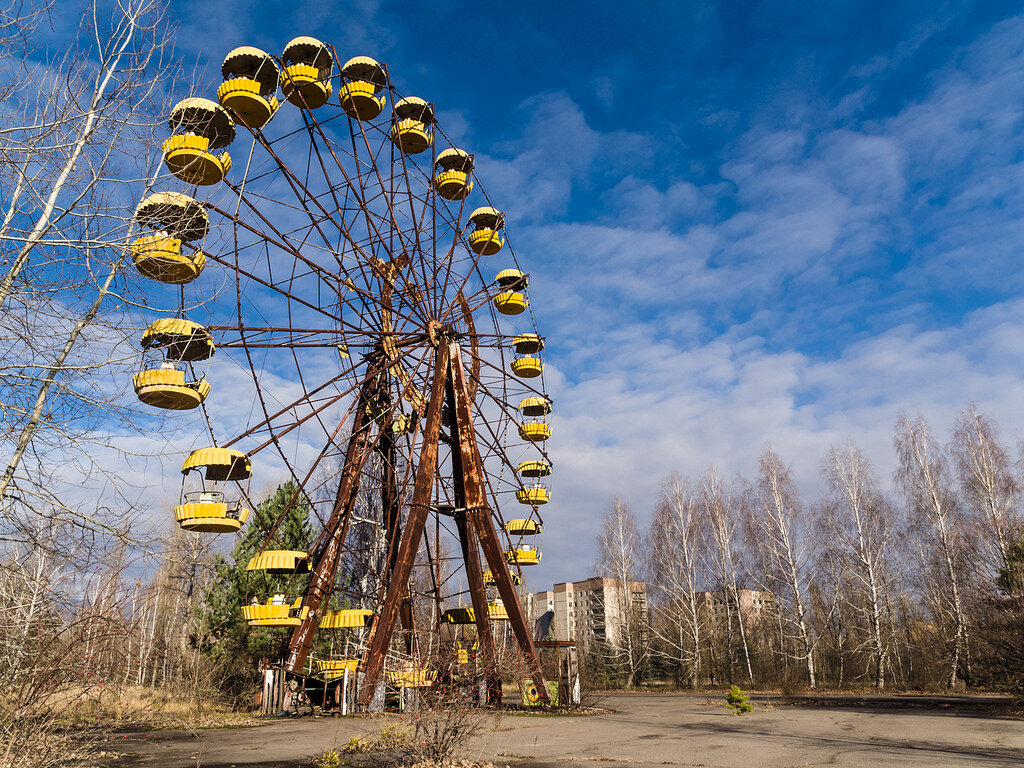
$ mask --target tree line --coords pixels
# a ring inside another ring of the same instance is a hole
[[[625,599],[618,609],[623,627],[622,640],[614,648],[591,643],[590,668],[599,680],[629,686],[646,681],[666,681],[688,688],[726,685],[934,690],[972,687],[1021,691],[1024,686],[1024,540],[1021,509],[1022,461],[1001,436],[997,423],[971,405],[958,414],[948,439],[942,439],[923,416],[900,416],[894,430],[895,463],[890,489],[866,453],[850,440],[832,446],[819,464],[823,491],[817,499],[800,498],[790,465],[770,447],[760,455],[755,477],[727,479],[714,467],[694,479],[675,474],[665,478],[646,532],[621,497],[611,503],[598,538],[600,571],[622,582],[646,580],[647,605]]]

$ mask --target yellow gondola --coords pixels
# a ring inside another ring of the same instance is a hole
[[[521,378],[535,378],[541,374],[544,366],[542,361],[538,358],[530,356],[522,356],[512,361],[511,366],[512,372],[517,376]]]
[[[342,109],[351,117],[358,120],[371,120],[380,115],[385,104],[385,97],[380,93],[387,83],[386,73],[382,64],[369,57],[359,56],[351,59],[341,67],[342,83],[339,89],[339,98]]]
[[[550,492],[546,487],[540,486],[530,486],[532,487],[520,488],[516,490],[517,501],[523,504],[538,506],[545,504],[550,500]]]
[[[305,573],[309,571],[308,558],[308,553],[303,551],[283,550],[265,550],[249,560],[246,567],[246,571],[258,571],[276,575],[288,575],[298,573]]]
[[[541,561],[542,553],[536,548],[526,544],[518,546],[514,549],[506,551],[505,556],[509,563],[524,566],[538,565]]]
[[[530,519],[513,519],[506,522],[505,529],[509,534],[519,536],[530,536],[542,534],[542,525],[537,521]]]
[[[242,606],[243,617],[250,626],[298,626],[308,614],[308,607],[302,606],[302,598],[298,597],[293,601],[283,594],[275,594],[264,603],[256,602]]]
[[[435,160],[436,173],[433,179],[433,184],[438,195],[449,200],[462,200],[473,190],[473,181],[468,177],[473,168],[473,157],[468,153],[460,149],[450,148],[440,153]]]
[[[204,378],[188,381],[181,363],[208,359],[214,352],[213,341],[208,331],[197,324],[183,319],[163,318],[152,323],[142,335],[141,344],[145,351],[159,350],[165,359],[158,364],[143,362],[143,369],[133,376],[133,386],[140,401],[153,407],[170,410],[188,410],[199,406],[210,393],[210,385]]]
[[[332,92],[330,78],[333,72],[333,57],[325,43],[311,37],[301,36],[293,39],[285,47],[282,57],[286,65],[280,76],[282,92],[289,103],[301,108],[316,109],[326,104]]]
[[[468,220],[475,226],[475,230],[470,234],[468,239],[470,248],[479,255],[487,256],[497,254],[505,243],[499,231],[504,228],[504,215],[499,211],[491,207],[482,207],[474,210]]]
[[[330,679],[344,676],[346,669],[351,673],[356,673],[359,663],[359,659],[340,659],[338,660],[316,660],[315,664],[318,672],[324,675],[325,679]]]
[[[229,500],[217,485],[223,482],[247,480],[251,477],[252,467],[248,457],[240,451],[223,448],[203,448],[192,452],[183,463],[182,475],[186,477],[193,472],[200,474],[200,488],[194,491],[184,492],[182,502],[174,510],[176,520],[183,529],[204,532],[236,532],[246,521],[250,513],[238,499]]]
[[[246,454],[234,449],[215,447],[208,447],[193,451],[183,464],[183,474],[190,471],[205,469],[205,479],[215,482],[238,481],[249,479],[252,473],[251,462]]]
[[[446,623],[461,625],[470,625],[475,623],[475,613],[473,607],[461,607],[444,611],[442,615],[442,620]],[[488,604],[488,617],[492,620],[508,620],[508,614],[504,605],[501,600],[497,600],[492,603]]]
[[[161,318],[150,324],[142,335],[141,344],[145,349],[162,349],[169,359],[188,362],[196,362],[208,359],[214,354],[215,346],[210,332],[200,324],[181,318]]]
[[[231,166],[231,159],[227,151],[215,156],[211,150],[226,148],[233,141],[235,134],[234,122],[228,112],[217,103],[207,99],[194,97],[182,100],[172,109],[169,121],[172,136],[163,143],[162,147],[165,164],[173,175],[188,184],[203,185],[212,185],[222,181]]]
[[[139,400],[149,406],[166,410],[192,410],[204,402],[211,389],[209,382],[204,378],[197,381],[186,381],[185,372],[174,367],[173,363],[163,363],[160,368],[147,369],[133,375],[133,386]]]
[[[516,470],[522,477],[535,478],[546,477],[551,474],[551,467],[547,462],[539,460],[528,460],[518,464]],[[515,521],[519,523],[524,521]]]
[[[280,106],[275,95],[279,80],[279,70],[272,57],[260,49],[248,45],[233,49],[225,58],[221,68],[224,81],[218,88],[217,95],[220,105],[230,110],[242,123],[251,128],[261,128],[267,124]]]
[[[391,139],[401,152],[408,154],[418,154],[429,148],[433,142],[433,136],[432,125],[435,119],[432,105],[417,97],[407,97],[396,103],[394,107],[395,120],[390,133]]]
[[[485,570],[483,573],[483,581],[485,585],[495,585],[496,581],[494,575],[491,570]],[[510,574],[513,584],[518,585],[522,582],[521,581],[519,574],[515,571],[511,571]]]
[[[428,687],[432,685],[437,677],[437,671],[423,668],[416,668],[408,661],[403,670],[387,671],[388,682],[393,686],[399,688],[422,687]]]
[[[551,413],[551,405],[550,401],[542,397],[527,397],[518,404],[517,408],[524,416],[531,417],[542,417]]]
[[[550,437],[551,431],[550,425],[542,422],[527,422],[519,426],[519,433],[521,438],[533,442],[541,442],[546,440]]]
[[[370,622],[374,611],[366,609],[340,609],[342,610],[327,611],[320,620],[319,625],[320,629],[338,629],[361,628],[365,626]]]
[[[525,311],[530,304],[525,293],[528,283],[528,279],[519,269],[509,269],[499,272],[494,281],[503,289],[494,299],[495,308],[501,313],[507,315],[518,315]]]
[[[516,354],[533,355],[538,353],[544,349],[544,342],[543,338],[536,334],[532,333],[518,334],[514,337],[511,345]]]
[[[156,230],[156,234],[143,236],[133,241],[130,251],[135,266],[144,277],[171,284],[183,284],[193,281],[203,270],[206,260],[202,250],[182,251],[183,244],[205,237],[209,226],[207,214],[201,205],[192,198],[178,192],[160,192],[149,196],[139,203],[135,212],[135,219],[138,224]]]

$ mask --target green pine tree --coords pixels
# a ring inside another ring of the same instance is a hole
[[[281,577],[259,572],[246,572],[246,564],[262,549],[271,529],[295,494],[296,486],[290,480],[258,504],[229,557],[218,555],[215,562],[215,575],[200,607],[204,632],[202,651],[221,668],[222,690],[237,695],[247,695],[259,681],[258,665],[261,659],[277,659],[288,636],[286,629],[271,627],[249,627],[240,609],[254,598],[265,598],[271,594],[281,592],[293,596],[303,592],[307,576]],[[316,539],[309,520],[310,508],[304,499],[296,502],[277,528],[266,548],[309,551]]]

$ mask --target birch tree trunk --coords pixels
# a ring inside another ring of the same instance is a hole
[[[960,680],[967,660],[968,628],[963,599],[967,573],[962,568],[962,548],[964,540],[958,501],[953,492],[945,453],[934,439],[926,421],[920,415],[912,421],[904,414],[897,424],[895,439],[899,462],[896,478],[908,501],[910,510],[921,530],[928,558],[921,566],[934,596],[933,605],[936,620],[946,627],[947,643],[949,647],[947,686],[953,689]]]

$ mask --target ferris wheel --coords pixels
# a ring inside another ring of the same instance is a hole
[[[415,631],[440,633],[444,625],[475,624],[484,665],[494,661],[493,622],[508,622],[542,699],[548,696],[517,589],[522,568],[541,562],[542,507],[550,500],[551,463],[546,451],[551,403],[544,386],[544,343],[530,309],[528,272],[519,264],[505,229],[505,215],[477,179],[473,153],[448,141],[430,100],[398,94],[386,66],[364,55],[341,61],[332,46],[307,36],[290,41],[278,58],[253,47],[236,48],[225,57],[216,100],[190,96],[173,107],[162,152],[166,167],[186,188],[149,195],[135,210],[136,223],[146,231],[130,248],[136,269],[163,291],[167,311],[142,333],[143,363],[133,382],[140,401],[161,410],[203,410],[211,443],[190,453],[183,465],[182,499],[174,514],[183,529],[212,532],[238,531],[248,518],[247,484],[268,454],[291,478],[297,491],[282,516],[305,504],[320,528],[310,553],[275,547],[276,521],[250,568],[293,585],[244,606],[250,624],[290,628],[280,667],[289,674],[306,673],[315,632],[359,627],[361,642],[352,658],[320,660],[320,670],[359,669],[359,706],[367,706],[383,676],[403,674],[427,686],[433,677],[419,665],[389,668],[398,623],[410,655]],[[252,402],[226,386],[240,366],[251,380]],[[206,407],[220,397],[239,417],[215,424]],[[431,602],[428,626],[413,627],[411,602]],[[410,586],[413,567],[426,568],[429,588]],[[343,562],[357,563],[365,579],[340,578]],[[329,610],[332,595],[357,608]]]

